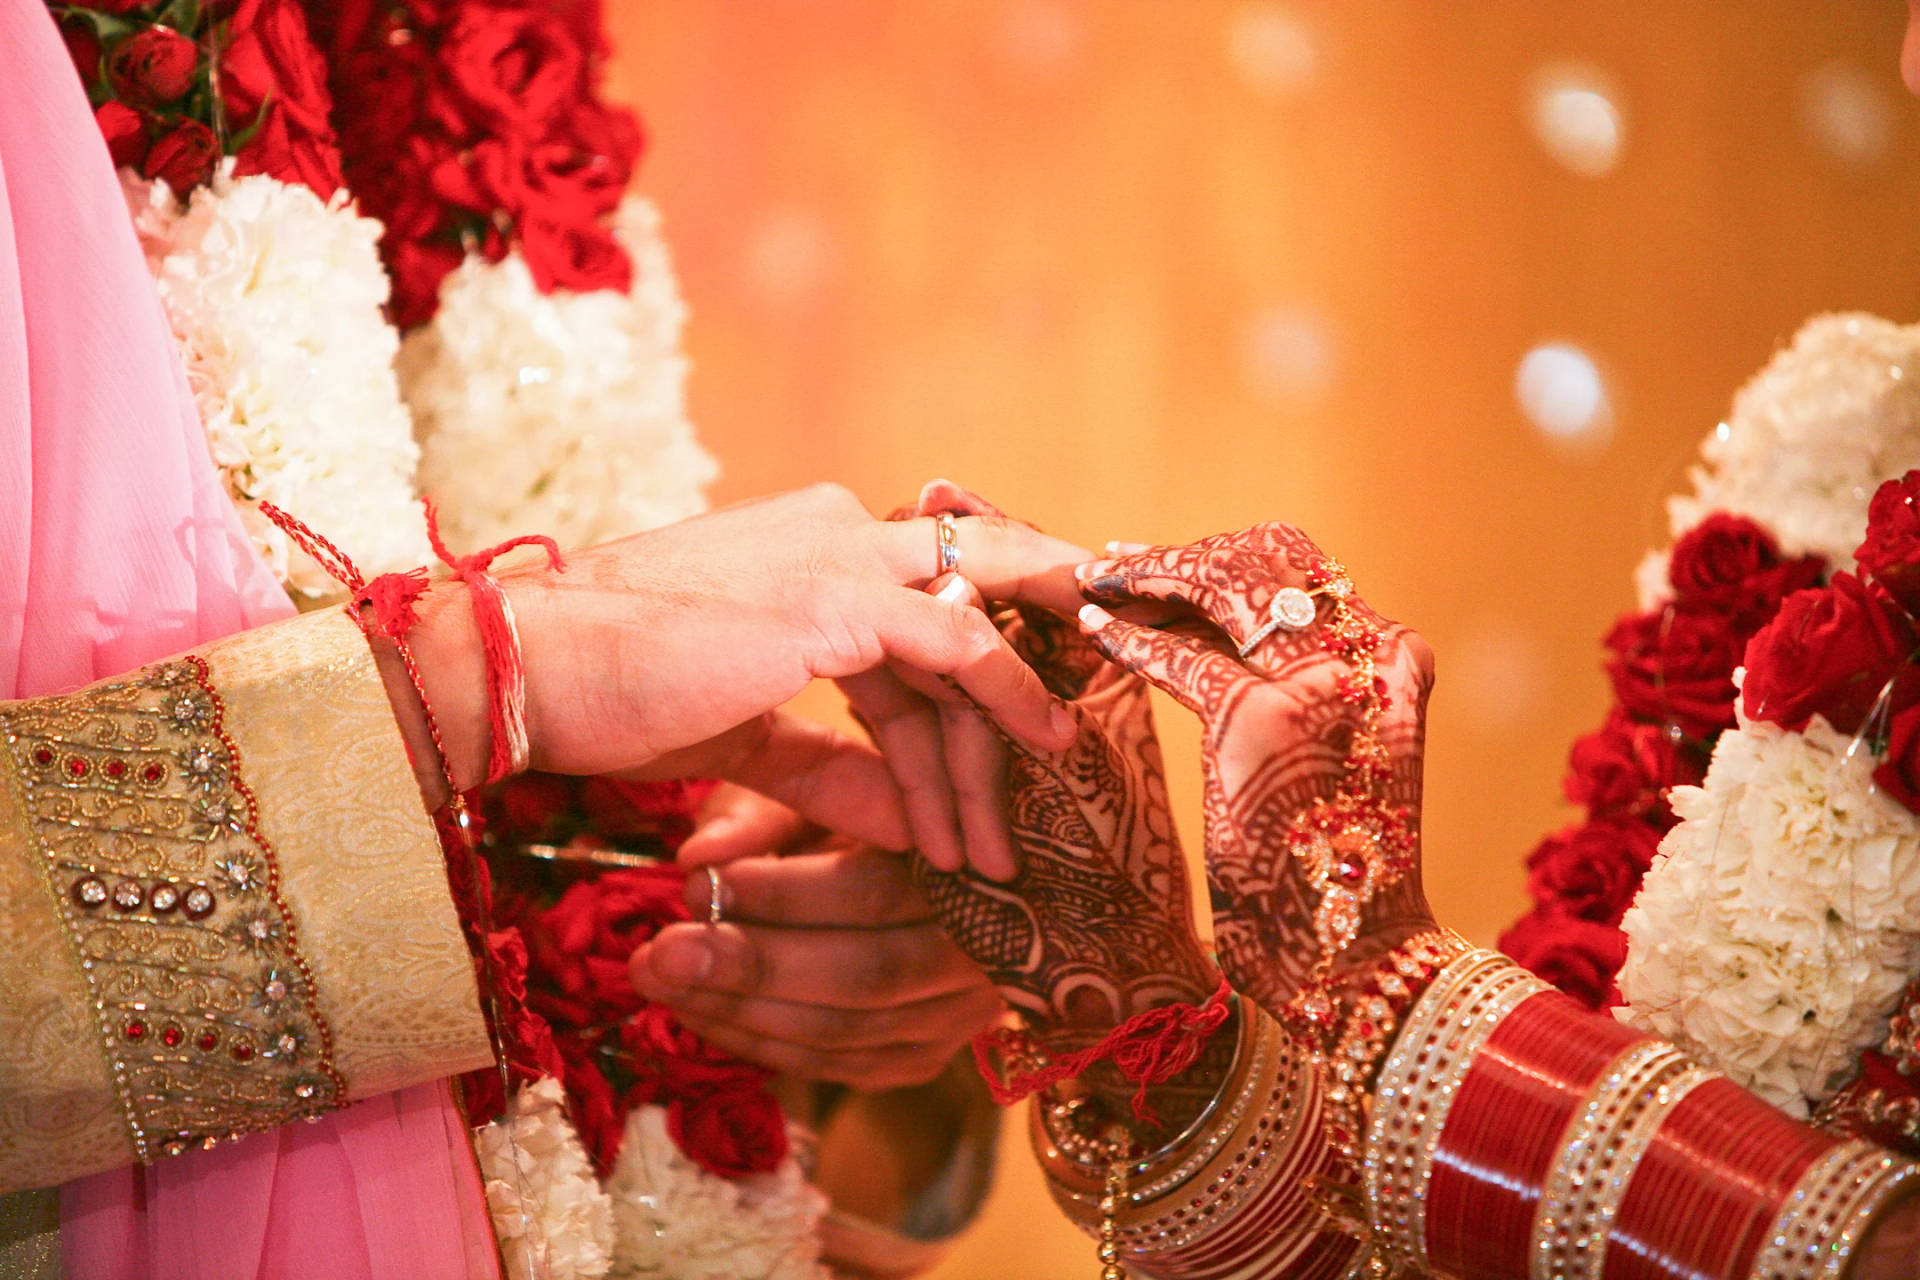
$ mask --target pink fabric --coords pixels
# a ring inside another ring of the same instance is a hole
[[[0,406],[0,698],[62,691],[289,613],[290,606],[248,544],[213,470],[161,307],[148,278],[112,168],[65,50],[42,0],[0,0]],[[462,1121],[444,1081],[369,1100],[326,1118],[143,1168],[129,1166],[63,1188],[63,1247],[71,1280],[284,1278],[467,1277],[498,1274],[481,1189]]]

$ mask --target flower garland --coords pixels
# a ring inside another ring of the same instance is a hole
[[[1566,791],[1587,810],[1585,821],[1547,840],[1528,858],[1535,908],[1501,938],[1509,953],[1593,1006],[1628,1003],[1621,1016],[1681,1043],[1788,1111],[1846,1121],[1887,1141],[1920,1141],[1920,1095],[1902,1073],[1920,1072],[1920,1055],[1895,1043],[1920,1007],[1908,985],[1920,969],[1920,644],[1911,610],[1920,604],[1920,472],[1878,485],[1920,461],[1920,393],[1907,374],[1920,368],[1920,329],[1850,314],[1815,319],[1738,396],[1731,418],[1714,430],[1693,477],[1695,495],[1672,502],[1676,544],[1640,570],[1641,605],[1607,636],[1616,705],[1602,729],[1576,743]]]
[[[392,367],[399,339],[382,315],[387,283],[376,251],[379,225],[355,213],[340,193],[324,202],[310,188],[262,175],[240,177],[232,159],[182,205],[164,179],[148,182],[123,169],[126,191],[156,284],[180,348],[214,462],[256,546],[277,576],[299,597],[331,597],[338,584],[257,510],[262,499],[302,514],[358,562],[384,573],[430,560],[413,481],[419,451]]]
[[[653,205],[629,196],[614,219],[615,238],[637,267],[631,291],[542,292],[525,258],[517,250],[495,264],[474,254],[442,282],[435,318],[406,336],[398,362],[402,389],[423,444],[420,485],[446,505],[443,527],[457,545],[490,545],[519,530],[542,529],[566,545],[588,545],[696,514],[717,467],[687,421],[680,336],[685,316]]]
[[[130,213],[178,342],[216,466],[259,548],[296,598],[325,599],[334,583],[257,513],[263,499],[300,512],[373,573],[426,561],[414,475],[436,491],[448,533],[465,542],[540,527],[576,544],[622,536],[699,511],[714,467],[684,416],[683,308],[653,206],[623,194],[641,149],[632,115],[597,98],[601,18],[593,0],[49,0],[127,192]],[[540,881],[514,856],[450,866],[473,944],[486,952],[512,1097],[492,1071],[467,1078],[471,1111],[501,1117],[475,1136],[508,1272],[559,1277],[816,1277],[824,1200],[808,1183],[765,1072],[717,1053],[634,994],[624,968],[633,948],[685,912],[673,867]],[[700,793],[528,777],[490,796],[497,836],[596,841],[624,835],[670,857]]]

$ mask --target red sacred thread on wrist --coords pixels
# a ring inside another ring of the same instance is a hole
[[[496,580],[487,571],[497,557],[521,545],[543,546],[554,571],[564,571],[565,563],[554,540],[544,535],[522,535],[468,556],[454,557],[440,538],[435,505],[429,500],[425,504],[428,538],[436,554],[468,587],[481,639],[488,690],[490,738],[488,782],[498,781],[525,767],[528,749],[525,720],[524,665],[510,603]],[[271,502],[262,501],[260,511],[351,593],[347,611],[366,633],[394,639],[406,671],[420,698],[430,738],[437,750],[450,792],[458,791],[440,730],[405,635],[419,621],[415,603],[430,587],[425,567],[382,575],[368,582],[348,555],[324,537]]]
[[[430,499],[425,504],[428,537],[436,554],[467,586],[482,640],[489,697],[490,752],[487,782],[495,782],[521,771],[527,767],[529,751],[525,714],[525,689],[522,653],[511,603],[498,582],[487,571],[497,557],[520,546],[541,546],[546,552],[550,569],[563,572],[566,564],[553,538],[543,535],[522,535],[468,556],[454,557],[445,546],[439,532],[436,507]]]
[[[1196,1062],[1208,1038],[1228,1020],[1232,990],[1224,976],[1213,994],[1201,1005],[1178,1003],[1147,1010],[1122,1022],[1091,1047],[1030,1070],[1011,1069],[1002,1080],[994,1065],[993,1054],[997,1049],[1005,1060],[1040,1057],[1036,1042],[1026,1029],[1004,1027],[981,1033],[971,1041],[975,1062],[993,1099],[1002,1106],[1012,1105],[1062,1081],[1082,1075],[1100,1061],[1111,1059],[1124,1077],[1139,1086],[1131,1103],[1135,1118],[1152,1125],[1158,1121],[1146,1098],[1150,1087],[1180,1075]]]

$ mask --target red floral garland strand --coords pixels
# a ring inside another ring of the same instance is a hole
[[[600,100],[597,84],[604,48],[598,3],[570,0],[302,0],[327,57],[349,183],[363,210],[386,225],[381,249],[394,282],[393,313],[403,329],[431,319],[442,279],[473,249],[494,262],[519,249],[541,291],[630,288],[632,263],[607,226],[643,150],[640,129],[631,113]]]
[[[1580,739],[1573,747],[1565,793],[1586,811],[1582,821],[1546,839],[1528,856],[1529,890],[1536,906],[1499,939],[1502,950],[1592,1008],[1619,1002],[1613,982],[1627,949],[1618,922],[1639,888],[1661,837],[1675,822],[1665,796],[1670,787],[1700,783],[1718,735],[1734,724],[1734,673],[1751,638],[1763,630],[1790,594],[1820,583],[1825,565],[1816,558],[1783,558],[1773,537],[1749,518],[1716,513],[1678,540],[1670,553],[1668,579],[1673,598],[1662,607],[1621,617],[1605,638],[1616,704],[1599,730]]]

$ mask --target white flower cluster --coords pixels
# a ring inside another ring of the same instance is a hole
[[[1815,317],[1738,393],[1728,420],[1717,427],[1702,447],[1702,464],[1691,472],[1694,494],[1670,499],[1671,531],[1676,538],[1717,510],[1747,515],[1774,533],[1786,555],[1821,555],[1837,568],[1847,568],[1865,527],[1867,506],[1878,484],[1920,465],[1920,325],[1900,325],[1865,314],[1847,313]]]
[[[1674,788],[1670,802],[1681,822],[1668,833],[1622,926],[1630,940],[1620,979],[1624,1020],[1675,1042],[1796,1117],[1832,1094],[1857,1067],[1858,1054],[1884,1039],[1887,1018],[1920,961],[1920,821],[1873,785],[1874,753],[1815,717],[1802,734],[1747,721],[1721,735],[1703,786]]]
[[[790,1155],[775,1172],[733,1182],[711,1175],[691,1162],[678,1148],[668,1132],[664,1109],[648,1106],[629,1113],[621,1152],[608,1185],[618,1235],[613,1275],[626,1280],[826,1280],[830,1274],[821,1263],[820,1223],[828,1207],[826,1197],[808,1182],[797,1160]]]
[[[524,533],[545,533],[567,546],[587,545],[668,523],[704,509],[703,490],[717,472],[714,460],[699,446],[685,413],[686,362],[679,345],[685,313],[653,205],[630,196],[619,210],[614,231],[634,262],[632,291],[541,294],[518,253],[492,264],[473,256],[443,282],[436,318],[406,337],[398,366],[421,445],[420,486],[438,504],[449,545],[466,552]]]
[[[581,1140],[566,1117],[564,1093],[559,1081],[547,1077],[517,1092],[504,1119],[477,1129],[475,1141],[486,1197],[509,1280],[601,1280],[612,1266],[615,1230],[612,1203],[598,1183]]]
[[[338,196],[328,204],[308,189],[263,176],[233,178],[230,164],[182,208],[166,186],[122,172],[135,224],[183,356],[212,457],[251,534],[276,574],[296,594],[316,599],[339,592],[336,584],[257,512],[258,502],[269,499],[342,547],[369,577],[429,559],[412,480],[418,453],[392,368],[399,338],[382,313],[389,285],[377,253],[380,224],[359,216]]]

